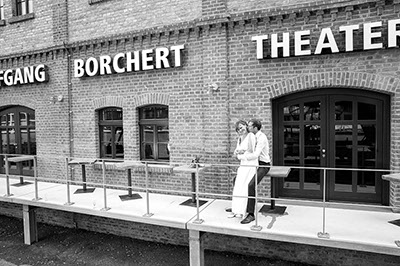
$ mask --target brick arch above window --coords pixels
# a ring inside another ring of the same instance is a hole
[[[147,93],[136,96],[134,99],[134,105],[137,107],[153,104],[156,104],[169,105],[170,98],[168,94],[154,93]]]
[[[18,96],[14,97],[1,97],[0,100],[0,106],[13,106],[17,105],[27,107],[34,110],[38,109],[38,106],[39,102],[32,99],[32,97],[27,97]],[[50,99],[48,101],[50,104]]]
[[[400,90],[400,79],[389,76],[386,76],[368,73],[356,72],[348,72],[336,71],[334,72],[327,72],[315,73],[308,75],[300,75],[271,85],[266,87],[268,93],[270,98],[275,98],[283,95],[305,90],[319,88],[330,88],[334,87],[353,88],[360,88],[393,94]]]
[[[108,97],[104,97],[97,99],[93,100],[93,106],[95,110],[110,106],[123,107],[121,108],[125,107],[125,101],[124,97],[116,96],[106,96]]]

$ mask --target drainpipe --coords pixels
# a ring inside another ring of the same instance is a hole
[[[74,139],[73,122],[72,99],[72,87],[71,66],[71,55],[70,50],[64,43],[67,54],[67,76],[68,102],[68,106],[69,126],[69,157],[73,157],[74,153],[73,143]]]
[[[71,70],[72,72],[71,65],[72,55],[71,51],[72,51],[68,44],[69,40],[69,34],[68,21],[69,23],[68,14],[68,0],[65,0],[65,11],[66,23],[64,27],[65,27],[65,39],[63,42],[64,47],[67,54],[67,80],[68,102],[68,106],[69,128],[69,157],[73,157],[74,155],[74,142],[73,144],[74,138],[73,121],[72,100],[72,77]]]

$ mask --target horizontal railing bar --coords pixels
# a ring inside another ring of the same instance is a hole
[[[54,182],[60,184],[66,184],[67,182],[70,184],[83,184],[100,187],[105,186],[108,188],[120,188],[121,190],[132,189],[142,191],[146,191],[146,187],[126,186],[122,185],[106,184],[94,182],[85,182],[77,180],[54,179],[52,178],[36,177],[36,180],[47,182]],[[284,165],[284,167],[289,167],[293,169],[301,169],[308,170],[306,169],[337,171],[357,171],[380,172],[397,172],[400,170],[390,169],[372,169],[350,168],[315,167],[301,166],[294,166]],[[257,197],[260,200],[270,200],[302,203],[311,203],[319,205],[325,204],[319,200],[310,200],[279,198],[261,197]],[[326,204],[333,206],[370,207],[375,207],[385,209],[390,209],[394,207],[389,206],[377,205],[357,204],[341,202],[327,202]],[[147,188],[148,191],[155,192],[160,192],[175,193],[183,195],[196,195],[194,191],[189,192],[180,190],[175,190],[152,188]],[[251,198],[255,199],[256,197],[243,196],[234,196],[230,194],[222,194],[202,192],[197,192],[198,196],[224,197],[233,198],[231,197],[247,198]],[[147,167],[151,168],[151,164],[158,164],[163,165],[163,162],[147,161],[136,161],[132,160],[132,162],[138,162],[143,163],[143,168],[146,168],[146,162],[148,163]],[[207,166],[238,167],[240,166],[236,164],[207,164]],[[35,177],[20,175],[9,175],[7,176],[14,178],[18,178],[23,177],[28,180],[35,180]],[[99,158],[98,161],[100,162],[104,161],[108,162],[112,161],[117,162],[125,162],[120,160]],[[24,154],[0,154],[0,156],[27,156]],[[50,158],[54,159],[56,157],[39,157],[42,158]],[[0,174],[1,177],[6,177],[6,174]],[[254,166],[240,165],[247,167],[256,167]],[[272,167],[270,166],[257,166],[260,167]],[[116,169],[105,169],[108,170],[118,170]],[[59,157],[64,159],[67,157]],[[121,171],[125,169],[117,169]],[[124,161],[130,161],[129,159]],[[179,165],[178,163],[173,165]],[[187,165],[186,163],[181,165]],[[73,168],[75,166],[69,166]],[[197,165],[202,165],[201,163]]]

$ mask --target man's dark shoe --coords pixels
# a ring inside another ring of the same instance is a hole
[[[247,224],[255,220],[255,217],[253,215],[249,214],[241,221],[241,224]]]
[[[230,207],[224,209],[226,210],[224,211],[228,212],[232,212],[232,208],[228,208]]]

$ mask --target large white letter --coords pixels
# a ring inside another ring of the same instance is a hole
[[[171,46],[170,50],[173,51],[174,51],[175,56],[174,57],[174,67],[180,67],[182,63],[182,57],[181,50],[185,49],[184,48],[184,45],[178,45],[176,46]]]
[[[88,58],[85,64],[85,69],[88,76],[94,76],[98,73],[99,67],[99,65],[97,59],[93,57],[89,57],[91,58]]]
[[[8,86],[14,85],[13,84],[13,70],[11,69],[9,69],[5,71],[4,76],[4,83]],[[11,77],[10,75],[11,73]]]
[[[17,85],[18,81],[20,84],[24,84],[22,73],[20,68],[18,68],[15,70],[14,81],[14,85]]]
[[[400,36],[400,31],[397,30],[397,25],[400,24],[400,19],[395,19],[397,20],[389,20],[388,23],[388,48],[395,47],[397,46],[397,37]]]
[[[145,49],[147,50],[142,50],[142,69],[145,70],[150,70],[154,69],[154,65],[152,64],[150,64],[148,63],[153,61],[152,52],[153,54],[153,49]]]
[[[75,59],[74,62],[74,77],[80,77],[84,76],[85,72],[83,66],[84,68],[84,60],[80,59]]]
[[[99,63],[100,75],[111,74],[112,74],[112,71],[110,65],[111,61],[111,57],[107,55],[103,56],[100,56],[99,59]]]
[[[24,70],[24,79],[25,83],[34,83],[34,67],[32,66],[28,66],[30,67],[25,67]]]
[[[41,82],[49,81],[48,80],[48,75],[46,66],[42,64],[39,64],[35,69],[35,77],[36,81]]]
[[[372,39],[381,37],[381,32],[372,32],[372,28],[379,27],[383,26],[382,25],[382,22],[374,22],[372,23],[368,23],[364,24],[364,36],[363,34],[364,42],[364,50],[376,49],[380,49],[383,47],[382,43],[376,43],[372,44]]]
[[[295,50],[295,56],[311,55],[311,50],[302,50],[302,46],[309,45],[310,45],[310,39],[303,40],[302,37],[303,36],[309,36],[310,34],[310,30],[303,30],[305,31],[301,31],[295,32],[294,42]]]
[[[156,48],[155,55],[156,65],[155,63],[156,69],[165,68],[169,68],[170,66],[168,59],[169,54],[169,50],[167,48],[163,47],[159,48]]]
[[[339,52],[335,39],[332,32],[330,28],[323,28],[321,31],[317,46],[314,54],[321,54],[322,49],[325,48],[330,48],[333,54]],[[328,37],[328,42],[326,43],[324,42],[326,37],[327,39]]]
[[[287,32],[285,33],[283,33],[283,38],[282,42],[278,42],[278,35],[276,34],[271,34],[271,57],[273,58],[277,58],[278,56],[278,48],[281,47],[283,48],[283,57],[289,57],[290,55],[290,44],[289,33]]]
[[[0,88],[3,84],[4,79],[3,75],[4,71],[2,70],[0,70]]]
[[[250,39],[253,41],[256,41],[256,55],[257,59],[263,59],[263,49],[264,51],[263,42],[264,40],[268,39],[268,35],[264,35],[260,36],[254,36]]]
[[[125,68],[121,68],[120,66],[120,62],[121,58],[124,58],[125,54],[123,53],[118,53],[113,59],[113,68],[116,73],[123,73],[125,72]]]
[[[349,25],[347,26],[343,26],[339,27],[339,31],[344,31],[345,33],[345,51],[348,52],[353,51],[354,47],[353,42],[354,31],[359,29],[359,25]]]
[[[134,57],[132,59],[132,53],[130,52],[129,51],[126,55],[127,72],[131,72],[132,70],[132,63],[134,66],[134,71],[139,71],[140,69],[140,55],[139,51],[134,51],[133,53]]]

